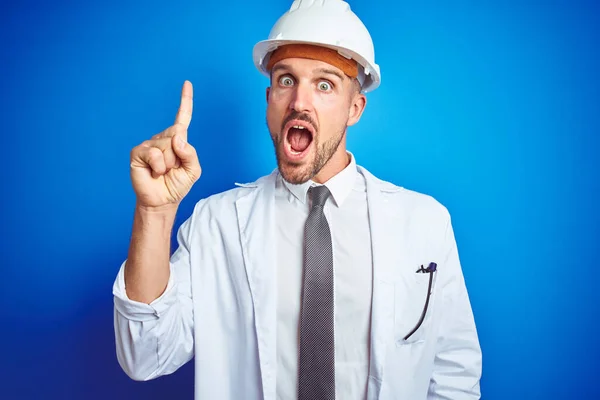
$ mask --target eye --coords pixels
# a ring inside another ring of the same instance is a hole
[[[288,76],[284,76],[279,79],[279,83],[283,86],[292,86],[294,83],[292,78]]]
[[[319,90],[323,91],[327,91],[331,90],[331,85],[330,83],[325,81],[320,81],[318,85]]]

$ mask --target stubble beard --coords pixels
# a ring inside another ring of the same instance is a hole
[[[318,174],[321,170],[333,156],[338,149],[344,137],[346,131],[345,127],[339,130],[339,133],[320,145],[319,140],[319,135],[315,134],[312,145],[314,145],[316,150],[312,158],[306,165],[303,163],[292,163],[285,160],[285,155],[283,154],[284,138],[282,134],[270,132],[274,147],[279,171],[284,179],[288,182],[294,184],[302,184],[308,181]]]

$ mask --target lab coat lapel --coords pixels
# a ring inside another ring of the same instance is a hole
[[[239,185],[256,189],[236,201],[238,224],[245,267],[253,302],[256,333],[257,338],[261,376],[264,399],[275,399],[276,391],[275,381],[276,351],[276,302],[277,296],[274,242],[274,192],[277,173],[275,171],[253,184]]]
[[[384,368],[386,355],[389,351],[388,347],[394,343],[394,325],[396,312],[395,307],[395,290],[398,280],[407,281],[412,279],[407,274],[410,269],[401,267],[406,264],[408,252],[406,248],[407,239],[404,235],[403,225],[406,218],[402,213],[402,208],[397,206],[398,202],[389,199],[403,188],[384,183],[369,173],[366,169],[358,167],[366,180],[373,263],[373,286],[369,375],[367,399],[372,400],[379,399],[382,383],[385,376]]]

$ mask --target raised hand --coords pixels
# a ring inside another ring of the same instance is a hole
[[[196,151],[187,141],[187,132],[192,118],[193,102],[193,88],[191,82],[185,81],[182,89],[180,105],[174,124],[162,132],[137,146],[131,151],[130,166],[130,174],[138,205],[145,208],[158,210],[164,208],[177,207],[201,175],[201,169]]]

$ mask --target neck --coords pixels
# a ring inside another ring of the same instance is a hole
[[[319,173],[312,178],[313,181],[320,184],[323,184],[346,168],[350,163],[351,159],[349,154],[347,153],[346,148],[345,137],[338,147],[336,151],[330,159],[319,172]]]

